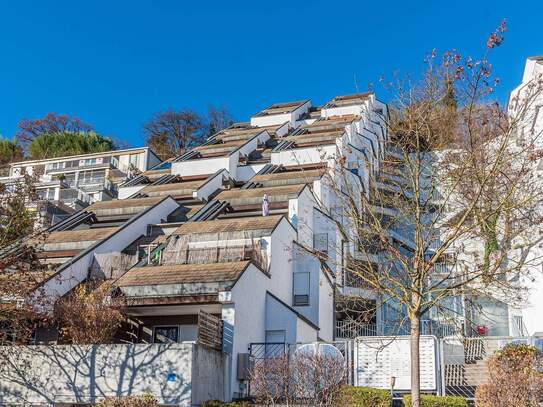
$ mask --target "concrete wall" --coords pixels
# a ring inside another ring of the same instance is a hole
[[[224,169],[230,170],[230,156],[225,157],[196,159],[192,160],[182,161],[172,163],[171,174],[174,175],[188,176],[195,175],[212,174],[219,170]],[[231,172],[231,176],[236,175]],[[235,160],[237,166],[237,159],[236,161]]]
[[[151,345],[105,345],[0,347],[0,404],[34,404],[51,405],[58,403],[93,402],[105,396],[137,395],[147,393],[153,394],[162,403],[191,406],[191,390],[194,386],[198,397],[216,396],[221,389],[222,359],[201,349],[194,353],[194,344],[153,344]],[[192,369],[193,361],[201,362],[195,372],[200,383],[193,385],[193,376]],[[203,383],[207,383],[208,389],[203,389]]]
[[[120,187],[118,190],[118,199],[126,199],[138,192],[142,189],[148,185],[135,185],[137,186],[124,187]]]
[[[192,358],[191,391],[191,399],[193,405],[198,405],[208,400],[224,400],[225,392],[225,380],[227,379],[224,374],[225,364],[227,361],[227,356],[220,352],[201,346],[194,345],[193,348]]]

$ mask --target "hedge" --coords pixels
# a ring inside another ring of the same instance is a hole
[[[464,398],[455,396],[442,396],[421,395],[421,407],[469,407],[468,402]],[[404,407],[411,407],[411,395],[404,395],[403,398]]]
[[[363,387],[344,386],[341,390],[336,405],[344,407],[390,407],[391,403],[391,399],[390,392],[386,390]]]

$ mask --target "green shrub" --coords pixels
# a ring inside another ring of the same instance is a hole
[[[201,404],[201,407],[223,407],[224,405],[225,404],[221,401],[217,400],[208,400]]]
[[[451,396],[441,396],[421,395],[421,407],[468,407],[469,405],[465,399],[461,397]],[[403,402],[405,407],[411,407],[411,395],[403,395]]]
[[[348,407],[390,407],[391,403],[391,399],[389,391],[385,390],[362,387],[344,386],[341,390],[336,404],[337,406]]]

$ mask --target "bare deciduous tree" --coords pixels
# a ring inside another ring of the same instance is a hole
[[[211,136],[223,129],[224,129],[230,126],[234,123],[234,118],[227,109],[223,105],[218,108],[209,105],[208,110],[207,117],[208,135]]]
[[[35,232],[36,213],[29,208],[28,204],[36,198],[34,186],[35,179],[29,176],[25,176],[13,184],[9,185],[0,184],[0,343],[24,343],[28,341],[37,323],[42,322],[47,318],[36,311],[35,304],[30,304],[26,301],[27,295],[48,275],[48,270],[40,263],[35,250],[35,245],[24,237],[31,236],[34,242],[42,238],[43,232]]]
[[[190,148],[204,141],[207,135],[205,121],[200,115],[193,111],[188,109],[179,111],[171,110],[157,113],[147,122],[143,125],[143,131],[147,145],[153,149],[160,157],[161,159],[165,160],[182,154]]]
[[[515,406],[538,407],[543,400],[543,354],[537,348],[526,345],[514,345],[508,345],[491,357],[488,364],[489,376],[489,383],[479,386],[476,395],[476,406],[481,407],[510,407]]]
[[[524,93],[514,116],[507,115],[505,109],[490,98],[497,81],[493,78],[489,58],[490,51],[502,43],[505,27],[503,23],[489,38],[485,55],[479,60],[464,58],[456,52],[446,52],[440,60],[434,52],[427,58],[428,67],[421,81],[397,78],[389,84],[393,96],[386,122],[389,137],[384,146],[385,156],[379,169],[369,166],[371,189],[360,198],[337,180],[329,180],[338,196],[343,196],[343,222],[358,233],[343,233],[358,252],[357,258],[349,260],[344,268],[346,275],[379,295],[381,303],[397,313],[397,320],[391,319],[392,325],[407,328],[411,337],[411,387],[413,406],[420,407],[420,371],[419,350],[421,319],[431,316],[440,321],[457,321],[459,316],[464,317],[464,300],[477,302],[477,298],[489,298],[507,304],[518,304],[522,299],[524,277],[542,262],[532,249],[541,240],[536,226],[541,223],[541,187],[535,176],[537,134],[518,135],[518,124],[527,120],[543,88],[541,78]],[[336,166],[345,172],[345,158],[341,157]],[[352,305],[352,315],[360,311],[360,307]]]
[[[42,119],[28,119],[24,118],[19,121],[18,126],[18,130],[16,134],[16,138],[22,146],[26,146],[35,138],[47,134],[66,133],[72,133],[89,132],[93,130],[92,126],[75,117],[64,114],[47,113]]]
[[[60,325],[61,334],[75,344],[94,344],[109,343],[114,337],[121,325],[124,318],[121,312],[117,309],[112,307],[110,294],[111,288],[108,283],[89,282],[89,283],[78,285],[68,297],[61,299],[57,302],[55,311],[56,319]]]
[[[346,365],[343,359],[338,358],[334,355],[323,353],[294,352],[271,356],[256,362],[252,368],[250,376],[251,390],[257,402],[268,405],[296,405],[329,406],[336,405],[342,384],[344,380],[346,371]]]

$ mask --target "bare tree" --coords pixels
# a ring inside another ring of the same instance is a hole
[[[46,134],[65,133],[72,133],[89,132],[93,130],[92,126],[84,122],[78,118],[63,114],[48,113],[42,119],[28,119],[24,118],[19,121],[18,126],[18,130],[16,134],[16,138],[22,146],[26,146],[35,138]]]
[[[124,318],[121,312],[112,306],[110,296],[111,286],[107,283],[91,282],[77,286],[69,296],[58,301],[55,309],[56,319],[60,325],[61,334],[67,339],[76,344],[92,344],[109,343],[114,337],[121,325]]]
[[[211,136],[220,131],[230,126],[234,123],[234,118],[226,108],[225,106],[221,106],[217,108],[211,105],[208,107],[207,120],[208,132],[208,136]]]
[[[190,148],[204,141],[207,135],[207,128],[205,119],[192,110],[185,109],[183,110],[168,110],[154,114],[152,118],[143,125],[143,133],[147,144],[159,155],[161,159],[165,160],[182,154]]]
[[[532,346],[526,345],[509,344],[492,356],[488,363],[489,383],[477,387],[476,400],[476,405],[480,407],[509,407],[515,406],[538,407],[543,400],[543,355],[540,350]]]
[[[507,116],[505,109],[490,99],[497,82],[493,77],[489,59],[490,51],[502,43],[505,27],[503,23],[488,39],[485,55],[479,60],[464,58],[456,52],[446,52],[441,59],[434,52],[427,59],[428,68],[420,82],[412,79],[395,79],[388,85],[393,94],[389,115],[384,118],[389,136],[384,145],[385,155],[379,168],[369,169],[371,189],[359,198],[346,184],[331,179],[330,183],[342,199],[343,223],[357,233],[343,233],[359,254],[345,265],[345,274],[359,282],[360,286],[378,293],[380,302],[397,313],[391,325],[409,330],[411,338],[411,389],[413,406],[420,407],[420,370],[419,351],[421,320],[431,313],[441,320],[455,321],[464,316],[462,299],[491,298],[507,304],[518,304],[523,298],[522,278],[542,263],[533,250],[541,238],[536,227],[541,223],[541,190],[535,176],[535,164],[539,154],[534,147],[539,134],[525,134],[521,139],[517,131],[519,123],[526,121],[542,89],[541,78],[524,93],[514,116]],[[346,171],[344,157],[336,164],[340,171]],[[352,306],[354,314],[360,307]]]
[[[44,322],[45,316],[36,311],[36,307],[25,301],[28,295],[48,274],[48,270],[40,262],[35,249],[35,242],[42,238],[43,232],[35,232],[36,213],[29,208],[29,203],[36,198],[34,186],[35,179],[29,176],[25,176],[13,184],[9,185],[0,184],[0,343],[23,343],[27,342],[39,321]],[[33,240],[25,239],[29,235]]]
[[[257,402],[268,405],[295,405],[328,406],[337,405],[341,386],[344,382],[346,367],[345,361],[335,355],[321,352],[304,352],[297,351],[281,354],[270,355],[266,358],[255,363],[250,373],[251,390]]]

